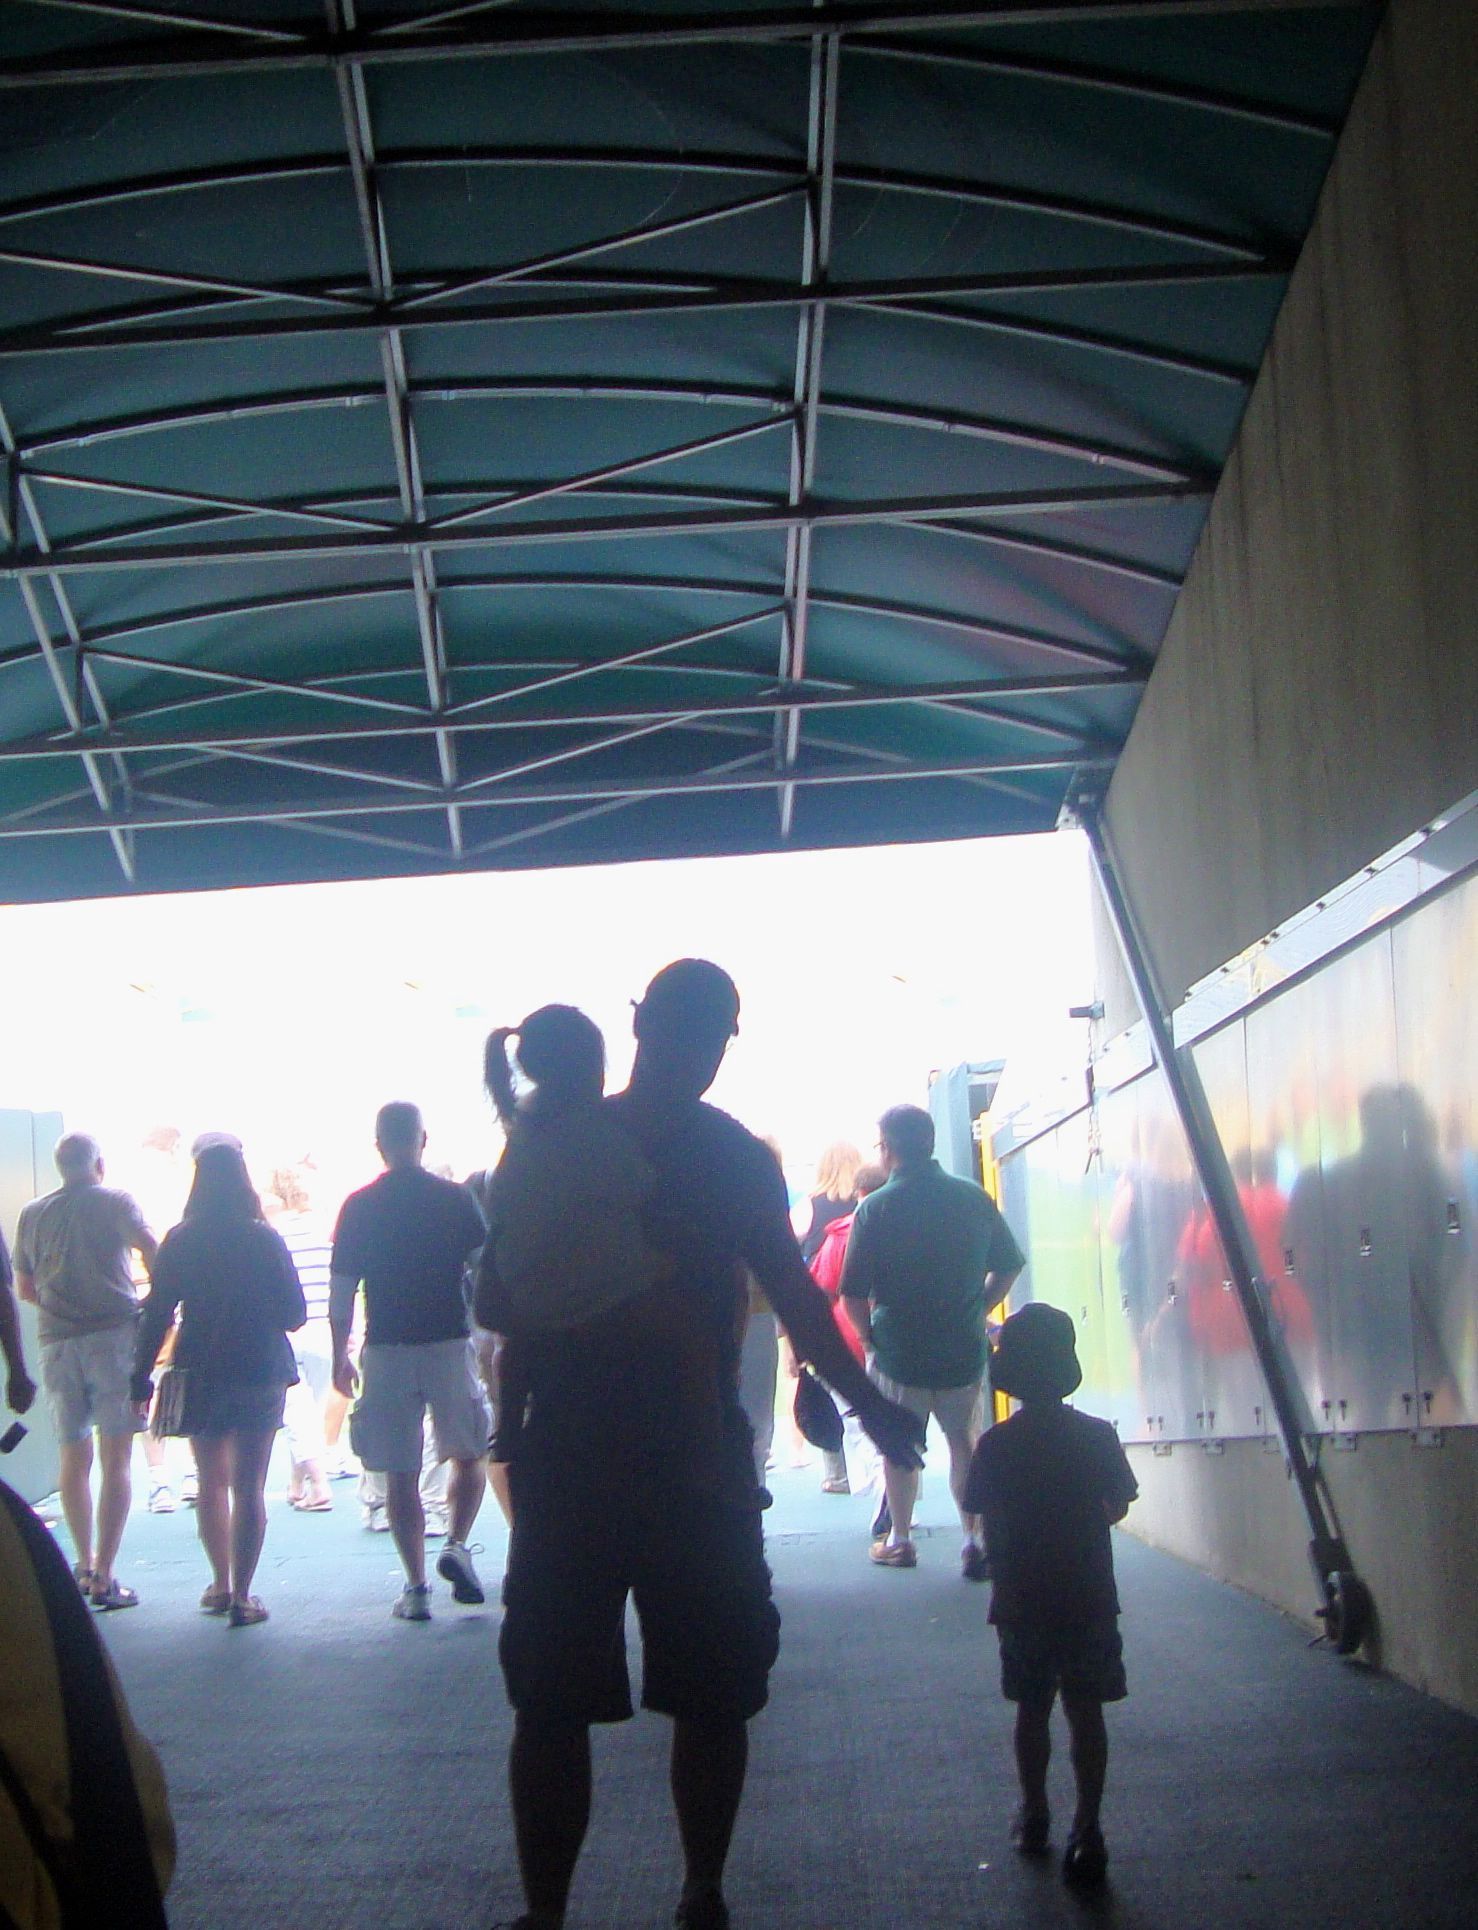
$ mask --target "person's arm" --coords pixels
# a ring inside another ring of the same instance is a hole
[[[905,1468],[922,1466],[923,1425],[914,1414],[884,1397],[859,1366],[836,1326],[827,1297],[810,1277],[784,1211],[757,1220],[743,1253],[799,1357],[812,1367],[856,1413],[865,1430],[892,1464]]]
[[[6,1365],[6,1402],[12,1412],[22,1414],[28,1411],[35,1399],[36,1385],[27,1373],[17,1305],[8,1282],[0,1284],[0,1349]]]
[[[332,1350],[332,1381],[337,1392],[347,1399],[354,1396],[356,1384],[356,1373],[349,1359],[348,1349],[360,1279],[357,1274],[334,1270],[330,1274],[329,1316]]]
[[[866,1216],[860,1213],[854,1219],[847,1243],[838,1286],[839,1297],[849,1320],[867,1353],[873,1350],[872,1319],[873,1242]]]
[[[273,1284],[276,1289],[275,1315],[280,1316],[284,1332],[291,1333],[303,1328],[307,1318],[306,1302],[296,1264],[285,1240],[273,1229],[272,1236],[275,1246],[276,1271]]]
[[[180,1284],[175,1276],[180,1269],[171,1264],[170,1250],[167,1245],[152,1256],[150,1292],[144,1297],[136,1339],[131,1387],[131,1395],[136,1404],[146,1405],[153,1393],[152,1371],[165,1337],[173,1321],[181,1296]]]
[[[1026,1264],[1025,1258],[1005,1219],[987,1194],[992,1224],[987,1269],[984,1279],[984,1311],[987,1318],[994,1314],[1006,1298]]]

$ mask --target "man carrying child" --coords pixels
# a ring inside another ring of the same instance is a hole
[[[1034,1301],[1010,1317],[1001,1328],[991,1369],[993,1387],[1023,1403],[1016,1413],[983,1434],[975,1450],[965,1487],[965,1506],[983,1517],[986,1549],[994,1585],[990,1616],[999,1636],[1002,1693],[1017,1706],[1014,1743],[1022,1802],[1012,1827],[1013,1842],[1023,1854],[1045,1854],[1051,1833],[1047,1783],[1052,1708],[1060,1691],[1069,1733],[1078,1804],[1064,1854],[1064,1877],[1082,1886],[1102,1883],[1108,1862],[1099,1817],[1109,1747],[1102,1706],[1127,1694],[1110,1532],[1137,1496],[1137,1484],[1112,1426],[1063,1405],[1081,1381],[1072,1318],[1056,1308]]]

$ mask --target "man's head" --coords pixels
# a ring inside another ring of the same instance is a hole
[[[711,1086],[730,1040],[738,1031],[739,997],[734,983],[722,969],[706,960],[682,959],[667,966],[654,977],[635,1010],[633,1026],[638,1048],[633,1080],[646,1085],[664,1087],[675,1099],[697,1099]]]
[[[1082,1374],[1075,1348],[1075,1327],[1070,1314],[1044,1303],[1031,1302],[1006,1320],[999,1331],[990,1365],[990,1383],[995,1390],[1026,1402],[1048,1402],[1064,1399],[1081,1384]]]
[[[857,1168],[854,1179],[855,1196],[860,1200],[879,1190],[886,1183],[888,1176],[887,1170],[879,1163],[868,1162],[861,1165]]]
[[[935,1141],[934,1123],[926,1110],[913,1105],[900,1105],[888,1109],[879,1119],[879,1145],[883,1163],[889,1172],[905,1172],[925,1164],[932,1158]]]
[[[54,1162],[64,1185],[71,1186],[76,1185],[95,1184],[101,1181],[104,1169],[102,1154],[97,1142],[85,1133],[69,1133],[58,1141],[54,1150]]]
[[[387,1167],[400,1168],[419,1165],[427,1142],[427,1137],[419,1108],[411,1102],[397,1101],[382,1106],[376,1117],[375,1142]]]

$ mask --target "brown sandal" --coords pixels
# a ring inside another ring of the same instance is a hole
[[[269,1612],[264,1603],[257,1597],[251,1596],[244,1602],[232,1601],[229,1606],[228,1615],[230,1626],[235,1628],[255,1625],[269,1620]]]
[[[225,1615],[229,1610],[231,1603],[230,1587],[217,1588],[212,1586],[205,1590],[200,1599],[200,1607],[203,1612],[213,1615]]]

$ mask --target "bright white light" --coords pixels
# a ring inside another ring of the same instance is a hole
[[[843,1136],[871,1149],[877,1113],[890,1102],[924,1100],[931,1068],[1005,1055],[1018,1092],[1082,1064],[1085,1037],[1066,1009],[1093,994],[1085,848],[1076,834],[951,844],[256,890],[14,908],[4,912],[0,966],[10,1038],[1,1104],[62,1111],[69,1125],[97,1132],[119,1184],[149,1181],[142,1141],[152,1126],[238,1131],[257,1174],[311,1153],[323,1171],[325,1193],[339,1193],[376,1169],[369,1135],[376,1106],[394,1096],[420,1102],[432,1137],[428,1158],[462,1173],[488,1161],[496,1144],[480,1082],[481,1039],[551,999],[581,1005],[606,1031],[612,1087],[623,1081],[630,1061],[630,1004],[656,969],[678,955],[711,956],[733,973],[744,999],[740,1030],[711,1097],[748,1124],[781,1140],[792,1179],[802,1185],[822,1145]]]

